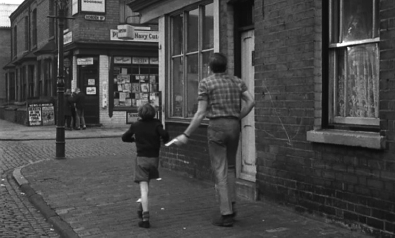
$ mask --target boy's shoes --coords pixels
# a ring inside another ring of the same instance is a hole
[[[212,222],[213,225],[224,227],[232,227],[234,222],[234,221],[233,217],[235,213],[227,215],[222,215],[218,217],[215,217]]]
[[[86,129],[86,126],[85,126],[81,129],[84,130]]]

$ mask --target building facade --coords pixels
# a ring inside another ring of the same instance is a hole
[[[7,98],[6,91],[7,86],[6,83],[6,72],[2,67],[8,64],[11,58],[11,32],[9,15],[19,6],[16,4],[10,4],[0,3],[0,52],[2,52],[0,56],[0,105],[5,104]]]
[[[57,94],[57,84],[58,44],[59,34],[63,36],[65,89],[73,90],[78,87],[86,95],[85,110],[85,119],[88,126],[108,125],[123,125],[134,119],[133,115],[139,105],[147,101],[158,104],[160,92],[158,86],[158,35],[156,24],[140,25],[138,16],[134,16],[127,5],[125,0],[111,0],[89,1],[78,0],[68,1],[64,31],[59,33],[57,16],[58,12],[57,1],[47,0],[25,0],[11,16],[12,59],[6,67],[8,79],[8,101],[11,107],[22,105],[18,110],[24,110],[29,103],[52,103],[56,106]],[[134,35],[128,39],[118,39],[118,25],[134,24]],[[24,124],[30,124],[25,119]]]
[[[142,23],[158,22],[160,34],[159,51],[159,74],[160,90],[166,94],[162,101],[162,120],[170,134],[175,137],[185,130],[196,111],[197,83],[207,75],[207,64],[209,55],[214,52],[222,52],[228,56],[228,72],[239,76],[245,81],[256,100],[256,106],[251,114],[242,121],[242,133],[237,164],[238,194],[251,199],[271,199],[281,204],[292,206],[297,211],[324,217],[335,222],[358,228],[377,237],[395,237],[395,151],[394,104],[395,86],[393,78],[394,44],[395,31],[394,24],[395,2],[387,0],[307,0],[303,1],[217,0],[166,0],[136,0],[128,3],[132,10],[139,13]],[[207,121],[191,137],[190,143],[186,146],[164,148],[161,152],[161,163],[164,167],[183,172],[198,179],[212,179],[208,157],[206,133]]]

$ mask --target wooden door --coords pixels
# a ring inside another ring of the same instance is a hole
[[[241,133],[239,149],[238,168],[238,177],[250,181],[255,182],[256,178],[256,157],[255,134],[255,119],[254,108],[246,117],[242,119],[241,126]],[[254,44],[254,31],[253,30],[246,32],[242,33],[241,40],[241,54],[242,74],[242,78],[245,82],[247,86],[250,93],[254,96],[254,68],[253,64]]]

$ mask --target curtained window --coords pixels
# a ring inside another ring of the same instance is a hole
[[[329,63],[330,101],[330,123],[335,124],[374,125],[379,125],[378,111],[379,107],[379,38],[378,0],[330,0],[330,26]]]

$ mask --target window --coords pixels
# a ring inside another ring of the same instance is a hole
[[[13,37],[13,57],[16,57],[17,55],[17,26],[15,26],[14,29],[13,34],[14,32]]]
[[[26,94],[27,96],[26,91],[27,87],[26,76],[26,66],[23,66],[21,69],[20,75],[21,77],[21,91],[22,89],[21,96],[21,101],[27,100],[26,99]]]
[[[34,67],[33,65],[29,65],[28,68],[28,98],[33,98],[34,96]]]
[[[158,58],[148,57],[118,57],[114,57],[113,80],[114,100],[114,109],[129,110],[133,107],[136,108],[149,102],[156,106],[159,106],[158,81]]]
[[[379,37],[378,0],[330,0],[329,43],[329,75],[330,117],[329,121],[331,124],[362,125],[375,126],[379,125]]]
[[[14,101],[16,99],[15,96],[15,85],[16,87],[15,83],[16,85],[15,78],[15,73],[11,72],[9,78],[9,99],[10,101]]]
[[[214,25],[213,16],[213,3],[206,5],[201,5],[196,8],[172,16],[170,20],[170,56],[171,60],[170,107],[170,117],[187,118],[191,118],[197,110],[197,102],[198,84],[201,79],[208,76],[208,60],[214,49],[214,40],[213,29]]]
[[[51,61],[49,60],[44,60],[43,64],[44,84],[44,95],[47,96],[51,96],[52,94],[52,78]]]
[[[32,13],[32,46],[35,47],[37,46],[37,9],[34,9]]]
[[[24,19],[25,23],[24,28],[25,26],[25,36],[24,34],[25,42],[25,51],[28,51],[29,49],[29,21],[27,15]]]

